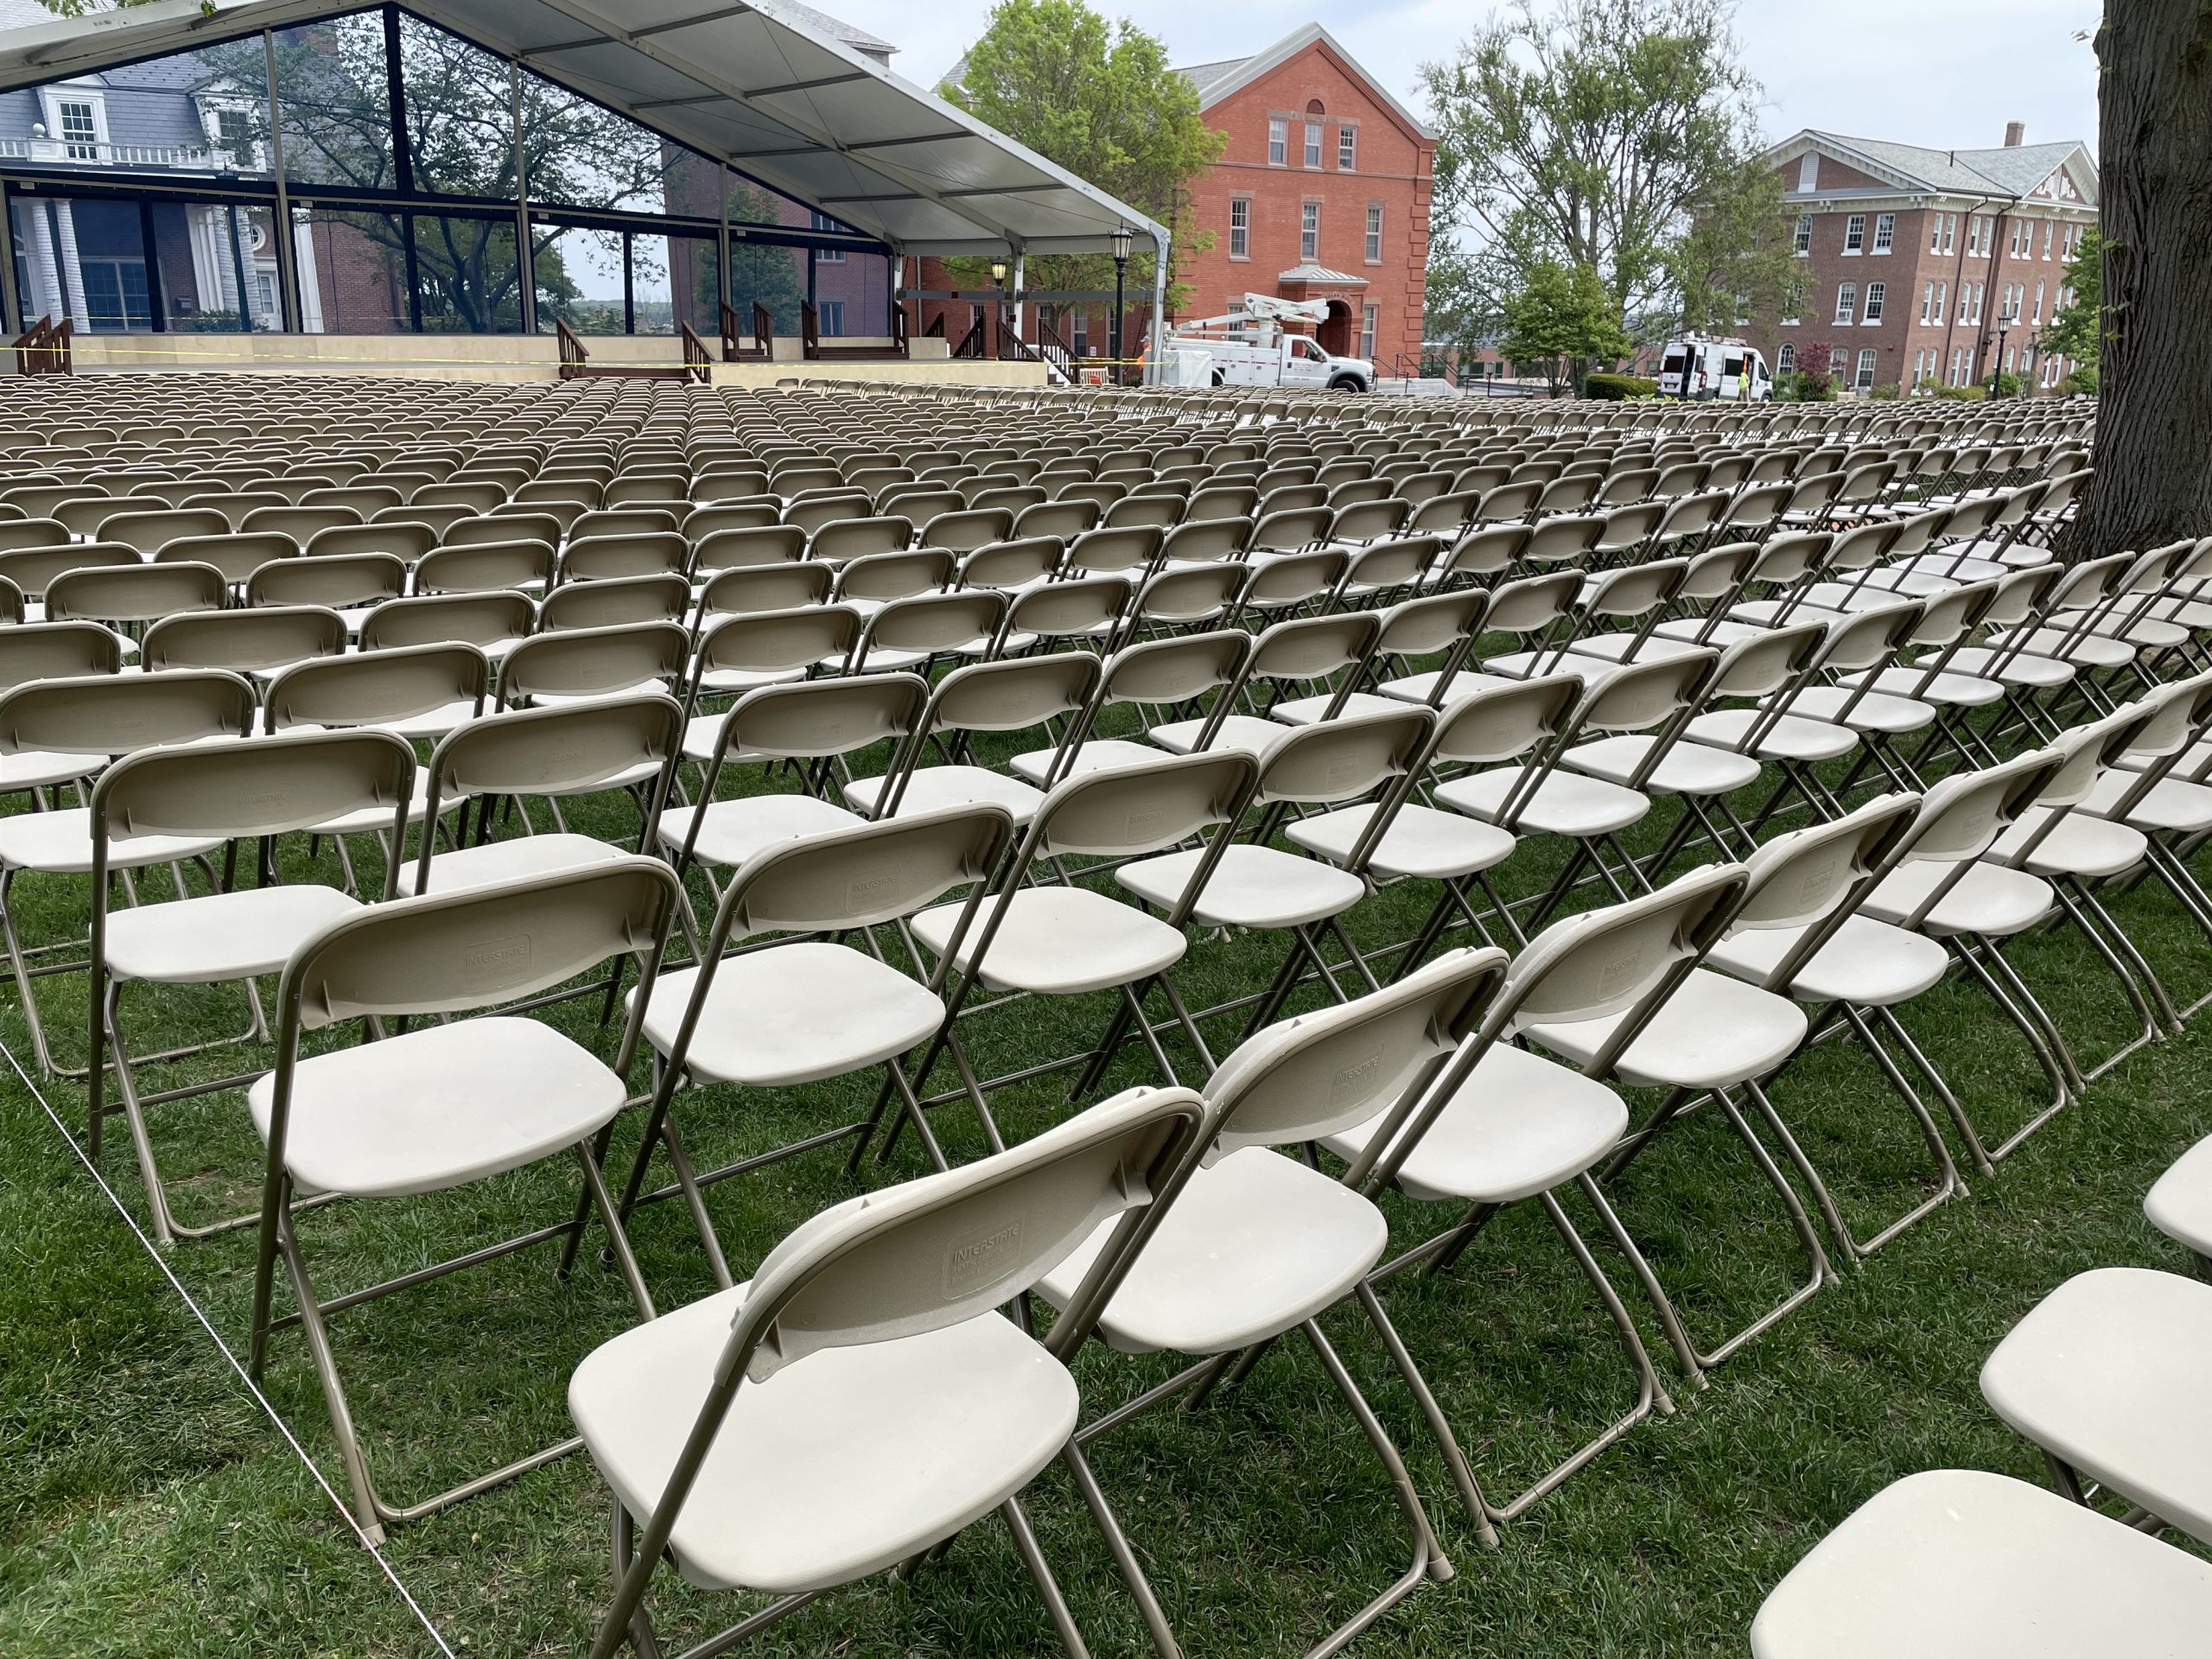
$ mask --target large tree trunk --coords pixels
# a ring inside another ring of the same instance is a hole
[[[2076,550],[2088,557],[2212,534],[2212,10],[2194,0],[2108,0],[2100,35],[2103,321],[2094,481],[2085,510]]]

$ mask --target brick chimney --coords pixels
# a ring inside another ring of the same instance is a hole
[[[2004,148],[2018,148],[2024,145],[2025,130],[2024,121],[2014,120],[2007,123],[2005,129]]]

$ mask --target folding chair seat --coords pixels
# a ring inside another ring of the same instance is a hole
[[[816,793],[759,793],[718,800],[715,788],[725,766],[787,760],[817,762],[842,759],[883,742],[899,746],[909,741],[928,700],[927,683],[912,674],[885,673],[761,686],[743,695],[716,726],[697,804],[664,809],[653,830],[680,873],[699,865],[709,869],[735,867],[765,846],[799,835],[854,826],[864,820]],[[684,743],[691,755],[700,721],[696,719]]]
[[[2144,1201],[2145,1214],[2152,1224],[2193,1252],[2202,1262],[2212,1262],[2212,1138],[2206,1139],[2182,1155],[2153,1185]]]
[[[155,840],[173,842],[180,835],[225,842],[281,835],[352,812],[380,812],[396,834],[412,791],[416,761],[410,747],[390,734],[371,732],[299,733],[250,742],[143,749],[111,766],[94,791],[91,811],[93,901],[90,968],[93,1011],[88,1122],[104,1116],[103,1074],[111,1065],[140,1164],[156,1242],[204,1236],[254,1222],[258,1213],[198,1226],[176,1224],[157,1164],[123,1020],[124,992],[131,984],[175,987],[244,986],[253,1014],[248,1036],[265,1039],[254,981],[280,973],[298,947],[361,907],[352,894],[319,884],[270,882],[110,911],[108,872],[143,862],[135,847],[156,824]],[[244,1080],[229,1077],[162,1092],[164,1100],[219,1092]]]
[[[2212,1616],[2212,1566],[2025,1482],[1979,1471],[1935,1471],[1906,1477],[1876,1493],[1816,1545],[1766,1598],[1750,1630],[1753,1659],[1834,1659],[1878,1652],[1897,1659],[2056,1659],[2120,1642],[2135,1652],[2187,1654]]]
[[[1006,734],[1047,728],[1053,720],[1071,721],[1090,704],[1103,670],[1099,658],[1085,652],[966,664],[939,680],[912,741],[883,774],[852,779],[842,786],[847,804],[872,818],[912,815],[976,803],[1003,807],[1017,827],[1026,827],[1044,796],[1033,785],[991,767],[957,758],[968,752],[967,735],[975,733]],[[952,736],[945,764],[922,766],[925,747],[942,745]]]
[[[2212,1439],[2203,1422],[2195,1384],[2212,1365],[2212,1287],[2172,1274],[2132,1268],[2104,1268],[2079,1274],[2058,1286],[2014,1326],[1986,1361],[1979,1379],[1983,1395],[1998,1414],[2044,1452],[2060,1494],[2086,1506],[2088,1484],[2131,1503],[2131,1518],[2173,1527],[2201,1543],[2212,1541]]]
[[[1168,752],[1150,741],[1095,734],[1101,715],[1115,705],[1173,709],[1215,693],[1217,702],[1239,680],[1253,638],[1236,629],[1128,645],[1109,658],[1091,701],[1065,739],[1058,745],[1014,755],[1007,764],[1015,775],[1044,790],[1064,779],[1104,768],[1157,763]],[[1067,584],[1055,584],[1039,592],[1051,593]]]
[[[580,1365],[569,1386],[570,1411],[614,1500],[619,1586],[594,1648],[608,1656],[627,1640],[654,1641],[643,1604],[664,1556],[693,1585],[774,1592],[780,1599],[736,1628],[756,1629],[842,1586],[921,1556],[997,1510],[1071,1656],[1085,1649],[1018,1500],[1046,1466],[1071,1451],[1081,1401],[1066,1364],[1089,1334],[1100,1294],[1185,1162],[1202,1105],[1190,1090],[1133,1090],[988,1159],[861,1198],[828,1211],[773,1249],[748,1282],[674,1312],[603,1346]],[[1041,1344],[995,1310],[1023,1294],[1094,1225],[1119,1215],[1123,1222],[1094,1276]],[[950,1281],[899,1265],[925,1261],[961,1263]],[[982,1262],[962,1242],[1002,1236],[1007,1243]]]
[[[0,753],[34,774],[83,766],[79,778],[119,755],[142,747],[245,735],[255,715],[252,689],[236,675],[203,671],[123,675],[104,667],[89,676],[29,679],[0,694]],[[86,1070],[58,1063],[42,1023],[15,906],[22,876],[86,876],[105,865],[91,805],[0,817],[0,919],[20,1003],[39,1064],[49,1075],[83,1077]],[[222,836],[149,833],[137,839],[125,855],[105,859],[105,867],[123,874],[168,864],[180,894],[183,885],[179,862],[200,857],[223,845]],[[100,647],[87,636],[47,632],[67,625],[45,625],[35,638],[29,627],[8,632],[16,671],[36,665],[41,657],[58,667],[78,657],[98,661]]]
[[[659,861],[629,857],[620,863],[372,906],[334,924],[297,950],[283,977],[277,1027],[278,1066],[248,1090],[248,1107],[268,1147],[249,1369],[257,1378],[265,1370],[274,1326],[271,1292],[281,1255],[341,1453],[356,1522],[373,1542],[388,1525],[432,1513],[548,1462],[577,1443],[551,1446],[416,1503],[395,1506],[378,1494],[345,1392],[326,1321],[338,1309],[421,1282],[423,1269],[325,1304],[318,1295],[289,1208],[296,1191],[340,1192],[357,1204],[460,1190],[568,1153],[580,1161],[585,1191],[571,1221],[457,1257],[430,1272],[450,1271],[548,1239],[580,1240],[587,1203],[596,1211],[640,1319],[655,1312],[599,1173],[606,1129],[623,1107],[640,1023],[636,1011],[625,1024],[612,1066],[551,1027],[523,1014],[480,1012],[555,988],[614,957],[633,960],[645,980],[656,970],[679,892],[673,874]],[[474,1014],[477,1017],[434,1021],[376,1040],[301,1057],[303,1038],[341,1019]],[[528,940],[529,950],[486,948],[485,940]]]

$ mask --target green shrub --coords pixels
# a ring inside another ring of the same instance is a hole
[[[1586,376],[1582,394],[1588,398],[1615,401],[1647,399],[1656,396],[1658,389],[1657,381],[1623,373],[1599,372]]]
[[[1777,402],[1820,402],[1836,401],[1838,394],[1833,376],[1792,371],[1775,377],[1773,397]]]
[[[2008,371],[2001,371],[1996,377],[1996,395],[2004,397],[2014,397],[2021,394],[2023,384],[2018,373]]]
[[[1967,385],[1938,385],[1930,388],[1933,396],[1939,400],[1963,401],[1980,401],[1987,399],[1988,389],[1986,385],[1976,384]]]
[[[2098,370],[2094,365],[2082,365],[2071,371],[2060,384],[2061,390],[2071,395],[2097,396],[2098,391]]]
[[[1901,386],[1895,383],[1881,383],[1870,387],[1864,395],[1866,398],[1872,401],[1897,401],[1901,396]]]

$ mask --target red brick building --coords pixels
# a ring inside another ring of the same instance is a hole
[[[1770,152],[1793,213],[1799,276],[1782,316],[1758,318],[1749,334],[1779,371],[1795,367],[1803,346],[1826,344],[1840,386],[1859,393],[1878,386],[1986,384],[1999,369],[2020,375],[2024,391],[2052,391],[2075,365],[2042,350],[2041,336],[2068,298],[2063,265],[2096,217],[2097,168],[2080,142],[2026,145],[2023,124],[2013,122],[1999,148],[1946,151],[1805,130]]]
[[[1190,187],[1188,208],[1177,215],[1176,233],[1211,232],[1212,246],[1182,267],[1192,296],[1187,314],[1207,317],[1238,309],[1246,292],[1330,302],[1332,317],[1316,331],[1328,350],[1372,358],[1389,374],[1398,357],[1417,358],[1421,340],[1435,135],[1318,24],[1309,24],[1253,57],[1186,67],[1206,122],[1228,137],[1221,160]]]

